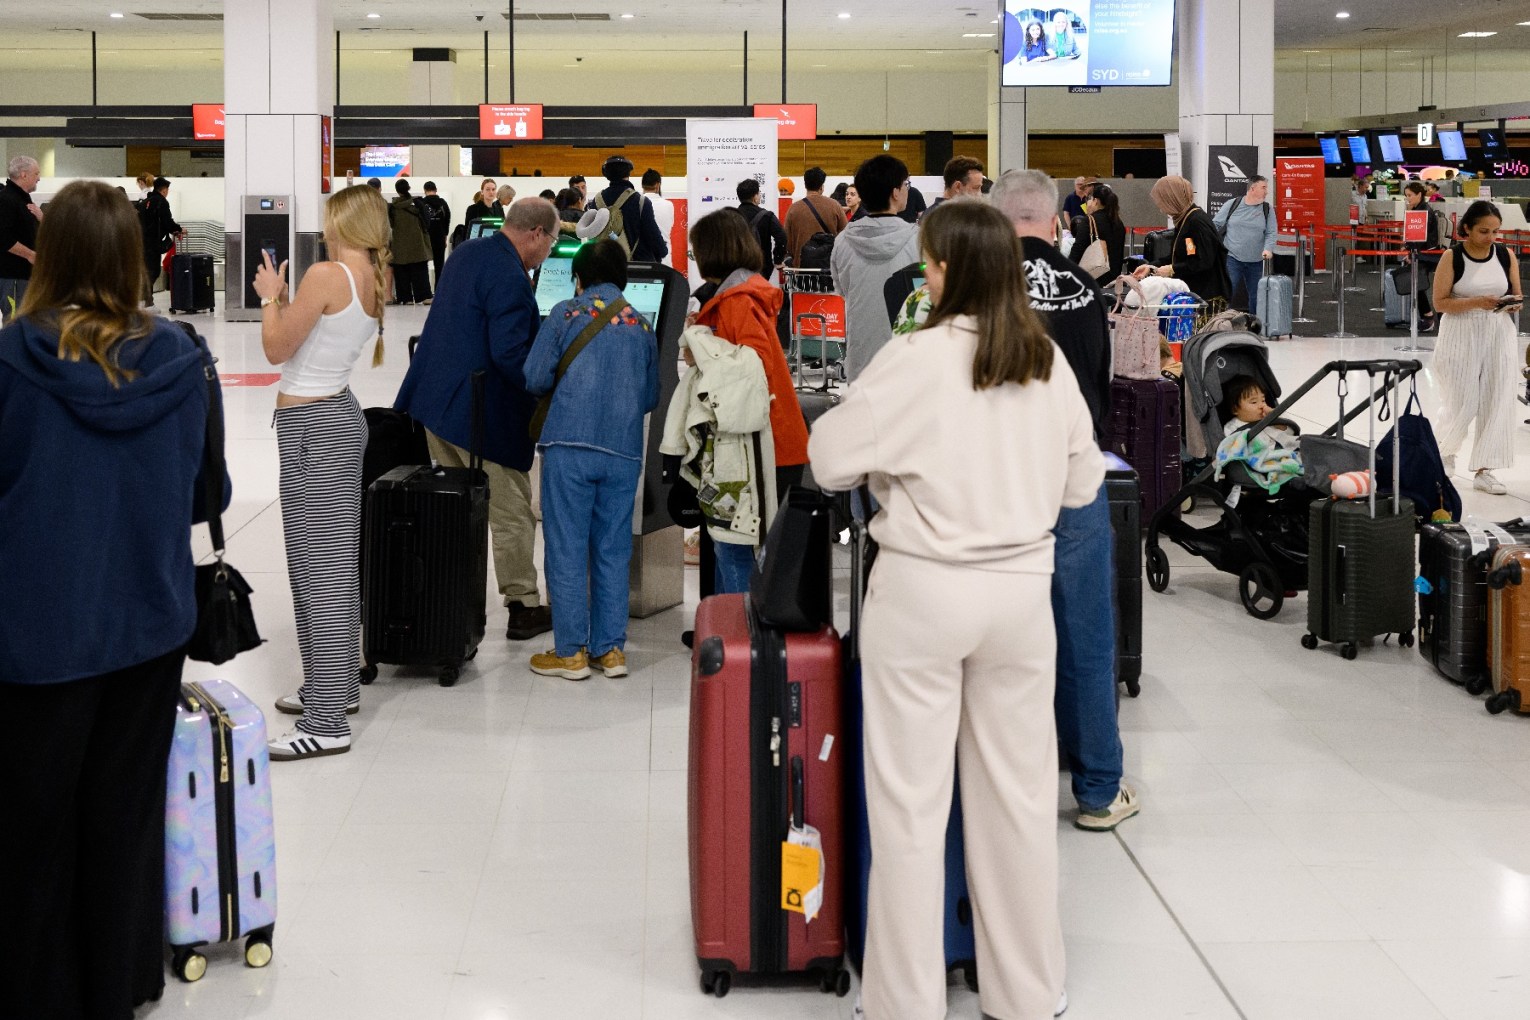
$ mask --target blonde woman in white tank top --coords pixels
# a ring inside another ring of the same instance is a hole
[[[326,206],[324,239],[332,261],[317,263],[306,272],[296,299],[289,303],[284,261],[278,268],[268,260],[257,271],[253,286],[262,299],[262,343],[268,361],[283,368],[274,419],[278,437],[283,526],[303,675],[297,692],[277,700],[277,710],[300,716],[294,729],[270,741],[271,759],[289,760],[343,753],[352,745],[348,715],[359,711],[360,619],[359,566],[362,460],[367,437],[365,418],[347,382],[363,346],[376,337],[372,364],[382,364],[386,269],[390,258],[387,207],[378,190],[352,187],[332,195]]]
[[[1437,439],[1448,474],[1454,471],[1456,457],[1473,422],[1477,425],[1467,468],[1474,473],[1474,488],[1490,494],[1504,494],[1508,489],[1491,471],[1512,467],[1518,344],[1512,314],[1522,296],[1517,261],[1512,251],[1499,246],[1496,239],[1502,222],[1498,209],[1488,201],[1474,201],[1460,220],[1461,243],[1441,257],[1433,289],[1434,306],[1442,315],[1432,368],[1442,390],[1444,408]]]

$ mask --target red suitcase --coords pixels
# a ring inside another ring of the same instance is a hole
[[[704,599],[696,615],[691,694],[688,833],[693,926],[703,992],[723,997],[738,973],[765,974],[817,971],[822,991],[845,995],[850,988],[849,974],[843,965],[843,776],[841,640],[832,628],[791,634],[760,625],[746,595],[724,595]],[[785,909],[782,856],[790,827],[816,827],[822,839],[823,900],[816,918]]]

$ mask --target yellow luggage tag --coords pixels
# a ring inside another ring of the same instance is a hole
[[[782,909],[804,914],[808,923],[817,917],[823,903],[825,871],[821,835],[817,829],[808,824],[800,828],[793,826],[789,829],[788,838],[782,845]]]

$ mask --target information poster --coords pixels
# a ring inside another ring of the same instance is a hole
[[[1207,197],[1206,210],[1215,216],[1227,202],[1245,195],[1251,178],[1258,175],[1259,150],[1257,146],[1230,145],[1212,145],[1207,148],[1208,158]]]
[[[331,178],[333,174],[333,150],[332,117],[323,114],[320,119],[321,123],[321,193],[329,194],[331,190]]]
[[[1042,5],[1029,0],[1005,0],[1002,22],[1002,85],[1011,87],[1128,85],[1135,86],[1167,86],[1171,84],[1176,15],[1174,0],[1068,0],[1066,6]]]
[[[691,224],[718,210],[738,206],[737,185],[748,177],[759,181],[765,208],[774,209],[779,201],[778,180],[778,129],[775,120],[746,118],[742,119],[687,119],[687,218]],[[701,284],[694,262],[689,261],[689,274],[693,287]]]
[[[1299,232],[1308,239],[1308,247],[1315,269],[1325,269],[1325,246],[1316,242],[1316,232],[1325,221],[1325,165],[1322,157],[1284,157],[1276,159],[1275,188],[1271,198],[1276,208],[1282,236]]]

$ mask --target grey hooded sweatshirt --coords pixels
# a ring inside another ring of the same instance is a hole
[[[831,268],[836,290],[846,298],[846,372],[848,380],[853,381],[891,337],[892,332],[884,296],[884,284],[895,272],[921,260],[917,226],[894,216],[866,216],[851,222],[836,239],[831,258]]]

